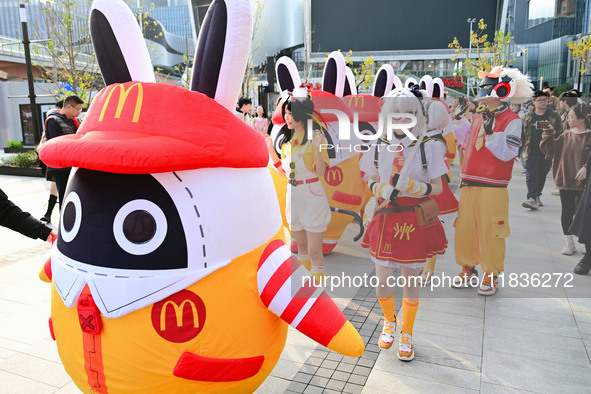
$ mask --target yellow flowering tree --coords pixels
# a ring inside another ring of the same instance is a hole
[[[362,59],[358,66],[356,68],[352,58],[354,52],[350,49],[344,56],[346,64],[349,68],[351,68],[355,76],[356,87],[358,92],[366,92],[371,91],[375,78],[375,64],[374,57],[372,56],[366,59]],[[330,54],[327,54],[324,60],[325,63]],[[339,48],[338,52],[342,52]]]
[[[589,59],[589,52],[591,49],[591,35],[587,35],[586,37],[578,41],[571,41],[567,43],[571,56],[580,61],[580,73],[584,74],[588,71],[587,67]]]
[[[513,38],[510,33],[506,33],[503,31],[495,31],[491,41],[486,33],[487,26],[484,19],[479,19],[477,29],[470,32],[471,49],[463,48],[456,36],[448,46],[449,48],[454,50],[455,55],[450,59],[454,61],[463,60],[463,68],[456,70],[456,76],[471,78],[478,81],[478,71],[482,70],[489,71],[496,66],[500,66],[504,67],[514,62],[516,58],[511,49]]]

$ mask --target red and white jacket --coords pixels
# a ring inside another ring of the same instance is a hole
[[[483,120],[481,115],[477,114],[472,117],[472,124],[469,137],[465,147],[466,151],[461,174],[462,180],[487,184],[494,186],[507,186],[511,178],[514,159],[518,154],[521,143],[522,121],[515,113],[507,108],[495,116],[495,120],[492,135],[485,135],[484,144],[480,150],[476,150],[476,143]]]

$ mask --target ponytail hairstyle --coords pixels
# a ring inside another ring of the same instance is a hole
[[[446,105],[438,100],[432,100],[427,104],[426,111],[427,130],[437,130],[441,131],[445,129],[451,122],[451,118]]]

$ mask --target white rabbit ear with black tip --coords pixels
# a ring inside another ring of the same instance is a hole
[[[252,35],[252,14],[250,0],[214,0],[211,4],[205,17],[199,34],[193,66],[191,85],[191,90],[200,92],[215,100],[230,111],[234,111],[243,80],[249,54]]]
[[[420,79],[419,84],[419,88],[427,92],[428,97],[433,97],[433,80],[431,76],[429,75],[425,75]]]
[[[328,57],[326,61],[323,73],[323,81],[322,90],[333,94],[338,97],[343,97],[346,77],[346,63],[344,57],[340,51],[333,51]]]
[[[383,97],[387,95],[392,89],[394,84],[394,71],[393,67],[389,64],[383,64],[377,72],[375,77],[372,91],[372,95],[376,97]]]
[[[352,70],[348,67],[346,67],[345,72],[346,72],[345,77],[345,84],[344,89],[343,96],[358,95],[357,88],[355,81],[355,76]]]
[[[445,89],[444,84],[441,78],[437,77],[433,79],[433,97],[436,98],[441,98],[441,99],[445,98]]]
[[[415,78],[409,77],[405,82],[404,87],[406,88],[410,88],[414,85],[417,85],[417,82]]]
[[[286,56],[284,56],[277,60],[275,68],[279,89],[280,92],[287,91],[292,92],[296,88],[301,87],[301,81],[300,76],[295,63],[292,59]]]
[[[137,20],[129,7],[122,0],[93,0],[89,18],[89,28],[98,63],[106,85],[133,81],[146,82],[155,82],[154,72],[146,44]]]

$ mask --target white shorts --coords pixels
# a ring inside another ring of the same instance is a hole
[[[331,214],[325,192],[320,181],[312,183],[294,186],[288,185],[286,200],[286,216],[291,231],[299,231],[303,230],[318,233],[325,232],[331,220]]]

